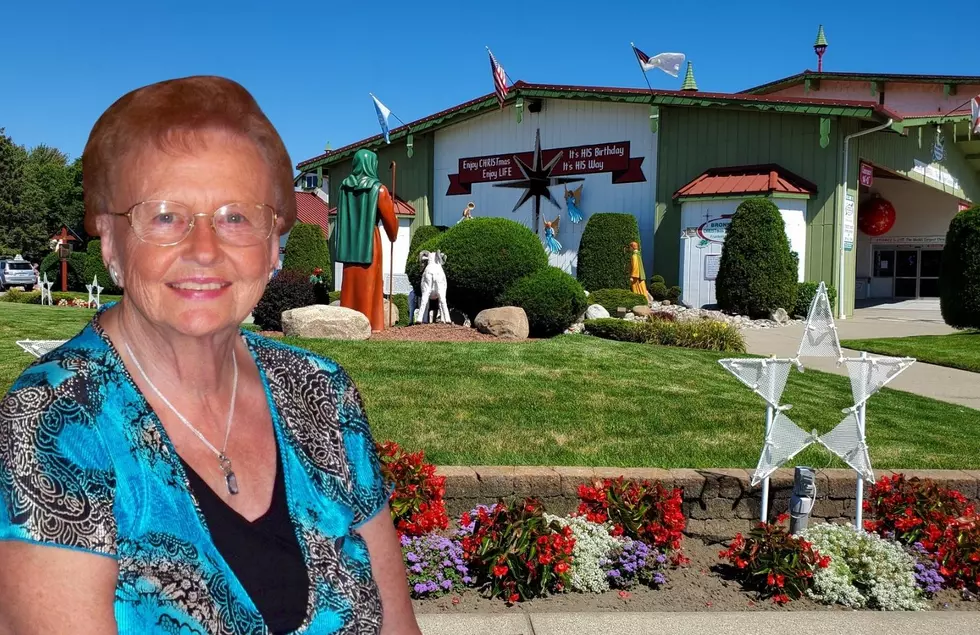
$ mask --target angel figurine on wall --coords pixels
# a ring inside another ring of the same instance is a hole
[[[558,253],[562,250],[562,245],[556,238],[559,228],[560,216],[557,216],[554,220],[550,221],[546,220],[544,224],[545,230],[545,247],[548,252],[553,254]]]
[[[567,185],[565,189],[565,197],[568,214],[570,221],[577,224],[583,220],[584,216],[580,208],[582,191],[584,184],[572,190],[568,190]]]

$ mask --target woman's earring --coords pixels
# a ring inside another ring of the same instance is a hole
[[[271,269],[269,273],[268,280],[271,281],[275,274],[275,270],[273,269]]]
[[[109,275],[114,285],[118,287],[122,288],[122,284],[120,280],[119,276],[114,265],[110,265],[109,270]]]

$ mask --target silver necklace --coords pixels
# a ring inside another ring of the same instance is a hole
[[[127,342],[125,346],[138,371],[149,386],[162,401],[167,405],[177,418],[201,440],[218,458],[220,468],[223,472],[228,490],[231,495],[237,495],[239,491],[237,479],[233,470],[231,459],[225,454],[227,446],[234,414],[238,382],[238,372],[237,357],[232,350],[233,368],[233,387],[226,427],[226,431],[223,445],[220,451],[216,448],[174,407],[149,378]]]

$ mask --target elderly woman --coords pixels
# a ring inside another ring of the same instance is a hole
[[[279,238],[296,220],[291,163],[280,137],[247,91],[231,80],[194,76],[147,86],[121,97],[97,121],[83,154],[86,229],[101,237],[103,258],[114,282],[125,290],[123,300],[100,311],[80,334],[24,371],[0,405],[0,632],[98,634],[419,633],[411,608],[400,549],[387,504],[389,489],[383,481],[361,398],[349,376],[331,360],[242,331],[239,325],[257,303],[278,262]]]

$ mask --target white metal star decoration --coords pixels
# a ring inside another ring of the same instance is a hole
[[[822,445],[854,469],[859,475],[858,497],[862,497],[862,480],[874,481],[865,435],[865,411],[867,399],[915,362],[913,358],[871,357],[864,353],[858,358],[844,358],[825,285],[822,281],[809,309],[800,347],[795,358],[744,359],[738,358],[720,360],[721,365],[766,402],[767,410],[765,437],[762,452],[752,479],[752,486],[764,481],[763,500],[763,520],[767,511],[768,478],[775,470],[814,443]],[[792,406],[779,403],[792,366],[803,372],[802,357],[834,357],[839,365],[846,364],[850,380],[854,405],[842,410],[847,416],[832,430],[820,436],[816,430],[806,432],[784,414]]]
[[[43,306],[46,302],[49,306],[53,306],[53,300],[51,292],[51,287],[55,284],[51,281],[48,281],[46,272],[44,273],[43,278],[40,284],[41,288],[41,303]]]
[[[96,308],[100,308],[100,297],[103,287],[99,286],[98,283],[97,276],[94,276],[92,284],[86,286],[88,293],[88,306]]]

